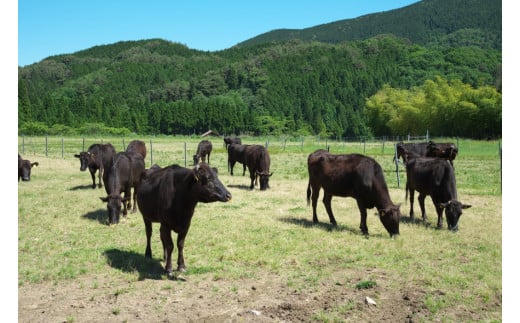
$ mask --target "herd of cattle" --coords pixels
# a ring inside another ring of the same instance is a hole
[[[88,167],[92,180],[92,188],[96,187],[96,171],[98,175],[98,188],[105,187],[106,197],[100,198],[107,206],[109,224],[118,224],[121,212],[126,216],[129,208],[135,213],[138,207],[144,219],[147,242],[144,256],[152,258],[150,243],[153,222],[159,223],[166,272],[171,276],[173,271],[171,256],[174,246],[170,231],[177,233],[177,247],[178,251],[177,272],[186,270],[183,254],[184,242],[197,203],[226,202],[232,199],[231,194],[218,178],[218,170],[209,166],[212,144],[207,140],[201,140],[193,157],[195,167],[187,168],[176,165],[162,167],[155,165],[145,169],[146,145],[142,140],[132,140],[124,152],[117,152],[111,144],[93,144],[87,150],[74,155],[80,162],[80,170],[85,171]],[[318,223],[316,209],[320,188],[324,191],[323,202],[332,225],[337,226],[331,207],[332,196],[351,197],[356,200],[361,215],[360,228],[362,233],[368,236],[367,209],[376,208],[383,225],[391,236],[399,235],[400,205],[392,202],[381,166],[372,158],[359,154],[333,154],[321,149],[310,154],[307,159],[309,179],[307,190],[307,202],[312,204],[313,222]],[[472,207],[458,201],[453,163],[458,151],[453,143],[440,144],[431,141],[427,143],[397,143],[394,163],[401,157],[407,172],[406,195],[410,194],[410,219],[414,218],[413,204],[415,190],[419,194],[418,199],[422,214],[422,220],[426,221],[424,202],[427,195],[431,197],[438,216],[437,227],[443,228],[443,210],[450,230],[457,231],[462,209]],[[247,167],[249,171],[251,191],[259,183],[260,190],[269,189],[269,179],[273,174],[270,170],[270,156],[265,146],[242,144],[239,137],[224,137],[228,158],[228,171],[232,176],[234,165],[238,162],[243,165],[243,176]],[[37,162],[32,163],[18,155],[19,181],[29,181],[32,166],[38,166]]]

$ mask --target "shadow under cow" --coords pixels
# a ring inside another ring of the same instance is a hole
[[[230,185],[225,185],[229,188],[234,188],[248,191],[252,191],[251,190],[249,185],[240,185],[232,184]]]
[[[80,185],[72,187],[69,189],[70,191],[85,190],[92,190],[92,186],[91,184],[89,185]]]
[[[143,255],[132,251],[127,251],[116,249],[108,249],[103,254],[107,260],[107,262],[110,266],[123,272],[129,273],[138,272],[140,281],[146,279],[162,279],[164,272],[164,270],[159,260],[147,258]]]
[[[83,218],[96,221],[96,220],[101,224],[107,225],[108,223],[108,213],[106,209],[97,209],[99,210],[92,211],[85,214],[81,217]]]
[[[311,219],[302,218],[284,217],[279,219],[280,221],[291,224],[306,228],[316,227],[328,232],[334,231],[338,231],[342,232],[344,231],[352,233],[358,235],[362,232],[357,228],[352,228],[343,224],[339,224],[335,227],[330,224],[331,223],[326,222],[322,222],[314,223]],[[374,234],[369,234],[369,236],[374,237],[383,237],[384,235],[378,233]]]

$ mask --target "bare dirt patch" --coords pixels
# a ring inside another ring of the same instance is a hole
[[[398,290],[390,290],[379,285],[369,289],[359,289],[334,282],[334,279],[308,289],[293,289],[280,278],[267,274],[260,279],[216,280],[206,277],[188,277],[186,281],[158,280],[148,279],[132,282],[106,277],[85,277],[68,282],[32,284],[19,287],[19,322],[245,322],[249,321],[262,322],[304,322],[325,320],[323,318],[345,321],[402,322],[414,322],[421,321],[431,315],[423,305],[424,292],[420,288],[404,287]],[[376,305],[367,304],[365,300],[367,296],[376,301]]]

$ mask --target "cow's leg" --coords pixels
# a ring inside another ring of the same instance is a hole
[[[312,186],[312,195],[311,195],[313,214],[313,223],[318,223],[318,219],[316,210],[318,198],[319,196],[319,189],[321,188]]]
[[[145,252],[145,257],[150,258],[152,258],[151,242],[152,228],[152,222],[148,220],[144,219],[142,220],[144,220],[146,236],[147,242]]]
[[[186,231],[180,232],[178,233],[177,240],[178,257],[177,264],[178,264],[177,271],[181,272],[185,272],[186,271],[186,267],[184,261],[183,253],[184,245],[185,238],[187,234],[187,229]]]
[[[92,181],[93,182],[92,186],[93,190],[96,186],[95,181],[95,174],[96,170],[92,169],[89,166],[89,171],[91,175]]]
[[[169,276],[172,276],[172,268],[171,255],[173,251],[174,247],[173,242],[171,235],[171,229],[166,226],[162,224],[161,223],[160,229],[160,233],[161,239],[163,246],[164,252],[166,255],[165,266],[165,270]]]
[[[443,208],[440,207],[440,203],[434,203],[438,217],[437,228],[440,229],[443,227]]]
[[[230,163],[229,161],[230,174],[233,175],[233,169],[236,162],[235,161],[231,161]]]
[[[357,204],[359,209],[361,218],[360,221],[360,228],[363,234],[367,236],[368,236],[368,229],[366,221],[367,219],[367,214],[366,207],[358,200],[357,199]]]
[[[324,204],[329,217],[329,219],[331,223],[333,226],[337,226],[337,224],[332,211],[331,206],[332,194],[327,193],[324,189],[324,193],[323,202]]]
[[[414,203],[414,196],[415,190],[410,189],[409,192],[410,198],[409,196],[410,202],[410,210],[409,215],[411,220],[415,219],[414,218],[414,211],[413,207]]]
[[[419,204],[420,206],[423,222],[426,222],[427,217],[425,209],[425,205],[424,204],[426,196],[425,194],[419,194],[418,199]]]
[[[245,174],[246,169],[246,165],[244,162],[243,167],[243,177]]]
[[[123,216],[126,217],[128,212],[127,213],[127,209],[129,208],[130,199],[131,197],[130,193],[131,194],[129,189],[125,189],[124,193],[124,197],[122,201],[123,207]]]
[[[101,188],[102,186],[102,176],[104,172],[104,170],[103,166],[101,166],[98,171],[98,188]]]
[[[137,187],[134,187],[133,192],[133,204],[132,213],[136,213],[137,209]]]
[[[250,188],[252,190],[254,189],[254,185],[256,177],[255,173],[250,169],[249,172],[250,170],[250,177],[251,181]]]
[[[207,162],[209,166],[210,162],[210,154],[207,155],[208,159],[208,162]]]

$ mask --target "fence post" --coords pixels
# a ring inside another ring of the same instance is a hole
[[[397,182],[398,188],[400,187],[400,183],[399,170],[398,163],[397,148],[397,144],[394,144],[394,160],[396,168]]]
[[[82,151],[85,151],[85,137],[83,137],[82,144]]]
[[[45,141],[45,156],[48,157],[48,137],[46,134]]]
[[[187,167],[187,153],[186,142],[184,142],[184,167]]]
[[[25,135],[23,135],[22,138],[22,153],[25,154]]]

